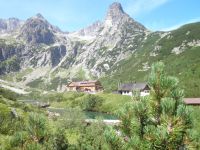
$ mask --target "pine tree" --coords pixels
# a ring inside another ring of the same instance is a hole
[[[169,76],[165,73],[164,66],[163,62],[159,62],[152,65],[152,69],[149,78],[148,84],[151,90],[149,96],[145,97],[141,97],[136,93],[131,103],[127,105],[119,111],[118,115],[121,121],[120,130],[119,128],[120,134],[117,135],[116,129],[108,129],[105,134],[109,143],[112,148],[117,150],[124,149],[144,150],[145,149],[171,150],[184,149],[189,146],[188,139],[188,129],[190,129],[191,123],[190,114],[190,110],[185,106],[183,102],[184,92],[180,89],[178,79],[174,77]]]

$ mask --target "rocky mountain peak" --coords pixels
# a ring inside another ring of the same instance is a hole
[[[43,19],[45,18],[41,15],[43,14],[37,13],[35,17]]]
[[[20,28],[23,23],[24,22],[16,18],[10,18],[8,19],[0,19],[0,30],[2,33],[6,33],[14,31]]]
[[[106,25],[111,26],[115,25],[116,23],[116,25],[120,23],[120,22],[128,19],[129,17],[124,11],[121,4],[116,2],[114,2],[114,3],[110,5],[106,15],[105,22]]]
[[[14,22],[20,22],[20,20],[18,18],[12,17],[7,19],[9,20],[7,21],[14,21],[12,22],[16,21]]]
[[[21,30],[21,35],[20,33],[19,37],[22,38],[29,43],[34,44],[44,43],[45,44],[50,44],[54,43],[54,38],[53,29],[52,25],[48,23],[48,22],[41,14],[37,14],[37,15],[26,20],[26,21],[22,27]]]
[[[9,18],[7,21],[7,30],[12,31],[21,27],[23,23],[24,22],[16,18]]]
[[[48,22],[47,21],[43,16],[42,14],[38,13],[36,15],[29,18],[28,20],[40,20],[44,22]]]
[[[110,17],[114,16],[117,16],[123,14],[124,14],[123,8],[122,7],[120,3],[115,2],[113,3],[109,6],[109,8],[107,14],[107,16],[112,16]]]

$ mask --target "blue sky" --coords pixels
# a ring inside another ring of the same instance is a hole
[[[149,29],[154,31],[159,30],[169,30],[174,29],[182,25],[187,23],[200,21],[200,0],[114,0],[52,0],[0,0],[0,18],[16,17],[24,20],[40,12],[51,24],[58,26],[61,30],[66,31],[74,31],[80,29],[89,25],[98,20],[103,20],[109,5],[116,1],[121,3],[125,11],[133,18],[137,21],[141,23]]]

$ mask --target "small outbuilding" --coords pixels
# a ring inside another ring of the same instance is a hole
[[[200,98],[184,98],[184,103],[187,105],[200,105]]]

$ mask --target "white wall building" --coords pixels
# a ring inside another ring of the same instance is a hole
[[[133,94],[134,89],[135,91],[140,91],[140,96],[146,96],[150,94],[150,90],[149,86],[145,83],[126,83],[128,84],[123,84],[119,85],[118,90],[119,93],[123,95],[124,95],[132,96]]]

